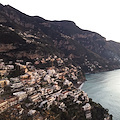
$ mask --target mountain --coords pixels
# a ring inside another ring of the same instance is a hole
[[[100,34],[79,28],[74,22],[65,20],[61,21],[53,21],[45,20],[45,19],[38,16],[30,16],[23,13],[8,5],[2,6],[4,5],[0,4],[0,54],[1,58],[3,58],[7,60],[10,59],[24,59],[28,60],[35,61],[36,57],[38,59],[47,56],[51,55],[55,55],[69,58],[70,62],[81,66],[83,71],[86,72],[93,72],[110,70],[120,68],[120,43],[119,43],[112,41],[106,41],[106,39],[100,35]]]

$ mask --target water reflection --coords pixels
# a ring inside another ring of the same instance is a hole
[[[110,113],[112,113],[114,117],[114,120],[119,120],[120,118],[120,103],[119,105],[120,99],[120,70],[116,70],[108,72],[103,72],[95,74],[86,75],[86,78],[87,80],[84,85],[82,89],[86,92],[88,93],[89,97],[90,97],[95,101],[98,103],[101,103],[104,107],[109,109]]]

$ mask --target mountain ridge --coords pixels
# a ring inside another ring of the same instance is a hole
[[[84,72],[93,72],[111,70],[115,69],[120,68],[120,55],[118,51],[120,47],[120,44],[115,42],[107,41],[106,42],[106,38],[95,32],[93,32],[79,28],[73,21],[66,20],[58,21],[50,21],[38,16],[31,16],[27,15],[12,7],[8,5],[2,6],[4,5],[0,5],[0,19],[1,29],[6,26],[6,29],[12,30],[12,32],[16,34],[22,38],[24,42],[24,45],[20,47],[21,46],[17,45],[19,47],[13,52],[11,51],[7,53],[4,53],[7,57],[9,53],[9,57],[13,55],[17,57],[15,59],[25,58],[32,59],[33,61],[34,55],[38,57],[45,56],[52,54],[56,54],[63,57],[68,57],[75,64],[79,64],[82,68]],[[30,49],[26,50],[26,46],[31,46]],[[20,55],[16,55],[17,52]],[[0,42],[1,40],[3,38],[0,38]],[[0,53],[3,54],[1,51]],[[13,46],[16,47],[16,45]]]
[[[94,119],[92,120],[101,119],[106,119],[111,120],[113,115],[109,115],[108,110],[105,109],[99,104],[94,103],[91,98],[90,100],[87,95],[84,91],[77,88],[85,81],[85,72],[96,72],[110,70],[120,68],[119,62],[116,58],[117,64],[112,61],[115,57],[111,55],[113,53],[117,54],[119,59],[119,55],[116,48],[117,45],[119,50],[119,44],[111,42],[106,46],[109,48],[105,48],[106,42],[105,38],[98,34],[87,30],[83,30],[77,26],[74,22],[65,20],[61,21],[49,21],[37,16],[29,16],[17,10],[10,6],[6,6],[0,5],[0,56],[1,70],[5,71],[0,77],[6,77],[11,83],[9,87],[7,87],[4,81],[5,87],[5,92],[3,92],[3,99],[6,92],[10,95],[17,96],[16,92],[22,92],[24,95],[22,99],[25,99],[19,104],[20,112],[18,109],[14,109],[14,105],[18,103],[21,99],[22,94],[21,93],[17,100],[13,105],[13,101],[5,101],[8,106],[12,103],[11,107],[3,109],[2,110],[1,118],[22,119],[33,119],[34,115],[29,116],[29,112],[34,110],[39,114],[34,114],[41,119],[51,119],[62,120],[67,119],[71,120],[76,119],[76,120],[81,119]],[[100,54],[100,50],[106,50],[104,54]],[[105,53],[108,54],[108,57],[103,56]],[[112,43],[114,46],[110,49]],[[111,60],[107,58],[111,57]],[[6,88],[11,88],[10,90]]]

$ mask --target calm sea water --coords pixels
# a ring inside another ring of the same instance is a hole
[[[95,102],[99,103],[105,108],[109,109],[109,113],[113,115],[113,120],[120,120],[120,69],[118,70],[111,71],[107,72],[104,72],[93,74],[86,75],[86,77],[87,81],[84,84],[82,88],[82,90],[83,90],[89,94],[87,95],[95,101]]]

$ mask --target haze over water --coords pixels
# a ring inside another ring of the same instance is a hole
[[[86,75],[86,78],[87,80],[83,86],[82,89],[83,90],[88,93],[88,96],[94,100],[92,101],[94,101],[101,104],[103,107],[109,109],[109,113],[113,115],[113,120],[120,120],[120,69],[118,70],[116,70],[107,72],[103,72],[94,74]]]

